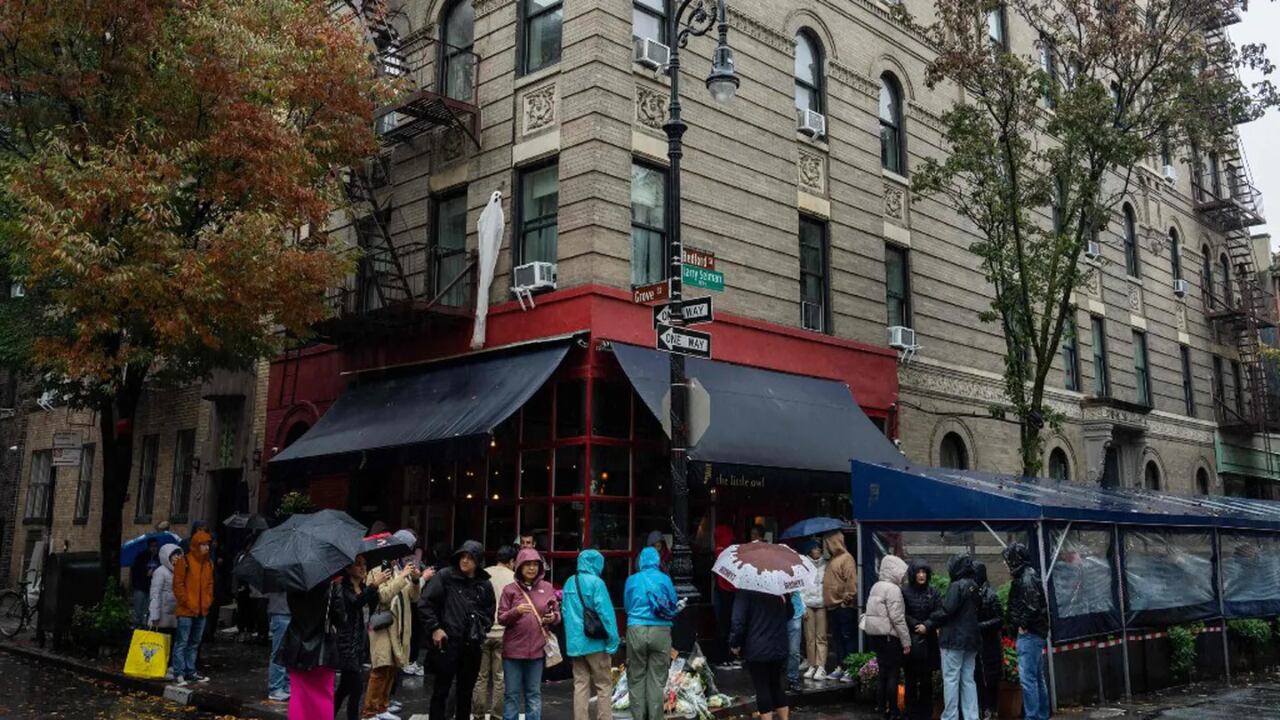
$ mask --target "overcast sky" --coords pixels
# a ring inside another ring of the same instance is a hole
[[[1241,127],[1244,148],[1256,184],[1264,195],[1264,205],[1268,210],[1269,224],[1253,230],[1256,232],[1272,230],[1272,250],[1280,250],[1280,112],[1273,108],[1262,118]],[[1244,16],[1244,21],[1231,28],[1229,32],[1237,43],[1250,43],[1269,42],[1269,57],[1280,65],[1280,35],[1276,32],[1280,27],[1280,3],[1264,0],[1253,0]],[[1280,82],[1279,72],[1272,76],[1273,82]],[[1245,76],[1246,83],[1251,79]]]

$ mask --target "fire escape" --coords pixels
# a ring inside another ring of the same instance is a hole
[[[330,11],[346,22],[358,24],[371,50],[370,59],[379,75],[400,82],[401,93],[393,102],[374,111],[375,128],[385,150],[344,172],[343,179],[355,241],[349,250],[357,268],[340,287],[331,288],[325,296],[333,315],[315,328],[321,340],[338,344],[410,333],[466,320],[474,306],[476,258],[464,249],[441,249],[428,240],[427,230],[395,234],[392,223],[404,204],[395,201],[396,186],[392,176],[393,154],[404,145],[402,154],[431,163],[434,147],[448,137],[478,145],[479,109],[474,103],[477,60],[469,50],[452,48],[421,32],[400,32],[409,25],[406,13],[383,0],[335,0]],[[438,73],[434,56],[448,67]]]

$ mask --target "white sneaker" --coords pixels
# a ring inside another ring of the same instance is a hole
[[[799,666],[799,670],[804,673],[810,670],[810,666],[807,660],[802,660]]]
[[[398,714],[402,708],[402,703],[397,701],[393,701],[389,703],[387,712],[394,714]]]
[[[378,720],[401,720],[399,716],[388,711],[380,714],[375,718]]]
[[[813,682],[826,682],[830,676],[820,668],[813,668]]]

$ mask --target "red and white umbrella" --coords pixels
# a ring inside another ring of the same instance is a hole
[[[801,555],[789,546],[762,542],[729,545],[719,556],[713,567],[713,572],[722,577],[737,589],[754,591],[780,596],[799,591],[813,582],[816,574],[816,569],[809,558]]]

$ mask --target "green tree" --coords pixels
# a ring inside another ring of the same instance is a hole
[[[1163,142],[1174,148],[1196,145],[1206,152],[1234,141],[1232,128],[1276,104],[1276,92],[1267,79],[1246,88],[1236,74],[1243,68],[1271,72],[1263,46],[1236,48],[1228,41],[1219,43],[1212,29],[1238,4],[1232,0],[1013,0],[1006,4],[988,0],[938,0],[931,23],[919,24],[900,9],[899,18],[925,35],[936,51],[925,78],[929,88],[955,93],[963,98],[943,115],[945,157],[928,159],[912,173],[917,197],[939,196],[967,220],[978,238],[970,247],[992,291],[992,301],[979,319],[999,325],[1005,341],[1004,393],[1020,427],[1022,473],[1039,474],[1043,426],[1059,420],[1044,403],[1045,380],[1062,341],[1066,319],[1074,314],[1072,293],[1083,286],[1094,267],[1080,261],[1087,244],[1110,226],[1140,162],[1159,153]],[[1040,37],[1034,52],[1011,51],[995,40],[989,20],[993,11],[1029,25]]]

